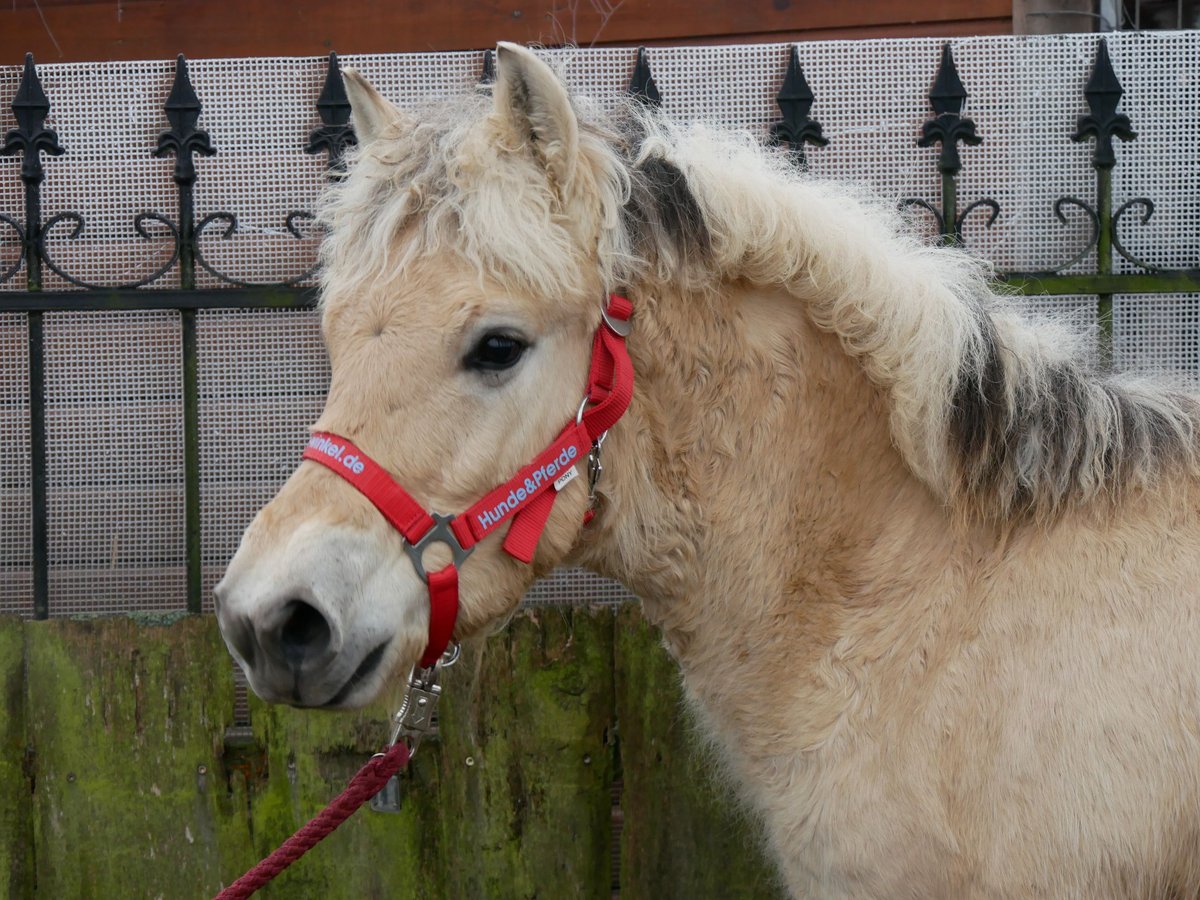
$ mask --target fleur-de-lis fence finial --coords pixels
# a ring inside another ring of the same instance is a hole
[[[964,103],[968,95],[958,74],[949,43],[943,45],[940,63],[933,85],[928,96],[935,115],[924,123],[922,134],[917,143],[920,147],[929,147],[940,141],[939,169],[945,174],[956,175],[962,166],[958,146],[959,142],[976,147],[983,141],[976,133],[974,121],[961,115]]]
[[[923,124],[921,137],[916,141],[919,147],[928,147],[941,143],[938,165],[941,176],[941,209],[921,198],[907,198],[901,201],[901,206],[924,209],[934,217],[944,243],[963,245],[963,224],[975,210],[987,210],[988,214],[983,226],[990,228],[1001,214],[999,204],[992,198],[979,198],[959,211],[957,176],[963,166],[957,145],[961,142],[973,146],[981,145],[983,139],[977,135],[974,121],[961,115],[968,94],[958,74],[949,43],[943,46],[938,69],[928,96],[934,116]]]
[[[328,66],[323,87],[315,104],[322,122],[321,126],[312,131],[305,152],[310,154],[327,153],[327,168],[332,171],[341,171],[344,167],[344,154],[348,148],[357,144],[357,138],[353,126],[349,123],[351,107],[343,81],[339,62],[336,52],[330,52],[328,59]]]
[[[212,145],[208,132],[196,128],[202,107],[190,81],[186,60],[184,54],[179,54],[176,61],[175,75],[171,90],[164,107],[171,129],[160,134],[157,147],[152,154],[158,158],[174,152],[176,158],[174,176],[178,184],[192,184],[196,178],[193,154],[212,156],[218,152]]]
[[[628,89],[628,93],[638,100],[652,106],[661,107],[662,103],[662,98],[653,76],[649,63],[646,47],[640,47],[637,52],[635,68]]]
[[[39,253],[39,243],[43,232],[40,189],[46,174],[41,159],[42,152],[57,157],[65,152],[55,131],[44,126],[51,104],[41,85],[31,53],[27,53],[22,76],[11,107],[17,122],[17,128],[9,131],[0,150],[0,155],[22,154],[21,177],[24,185],[25,213],[24,228],[13,218],[0,214],[0,221],[15,232],[22,247],[22,253],[0,273],[0,283],[14,276],[24,261],[28,287],[32,290],[40,289],[42,268]]]
[[[809,116],[815,97],[800,66],[798,49],[792,45],[785,77],[776,99],[783,118],[770,127],[770,141],[779,145],[787,144],[801,166],[807,166],[804,145],[809,144],[819,147],[827,146],[828,140],[823,136],[821,124]]]
[[[481,72],[478,83],[480,87],[484,87],[492,85],[496,81],[495,59],[495,55],[493,50],[489,48],[484,51]]]
[[[0,153],[6,155],[23,154],[21,175],[26,184],[39,183],[44,179],[44,170],[40,158],[42,152],[55,156],[61,155],[66,151],[59,143],[57,132],[45,127],[45,121],[50,109],[50,104],[38,77],[32,53],[26,53],[23,74],[11,107],[18,125],[16,129],[9,131]]]
[[[1097,168],[1114,168],[1116,161],[1113,143],[1114,136],[1126,141],[1133,141],[1137,136],[1127,115],[1116,112],[1124,91],[1112,67],[1106,40],[1100,40],[1092,71],[1083,92],[1091,113],[1080,117],[1076,130],[1071,139],[1076,142],[1083,142],[1089,135],[1095,138],[1096,144],[1093,156],[1093,165]]]

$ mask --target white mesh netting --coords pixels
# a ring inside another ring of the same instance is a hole
[[[1194,387],[1200,372],[1200,295],[1176,294],[1154,295],[1116,295],[1113,299],[1113,365],[1119,369],[1165,375],[1174,381]]]
[[[183,607],[179,319],[166,313],[47,316],[47,360],[50,406],[52,612]],[[955,38],[951,43],[982,146],[961,148],[960,206],[990,196],[1001,205],[1001,217],[990,230],[979,211],[964,225],[967,243],[1003,270],[1047,269],[1068,260],[1087,243],[1088,222],[1078,213],[1058,223],[1052,205],[1062,195],[1095,202],[1092,144],[1068,140],[1087,108],[1082,93],[1096,50],[1097,36]],[[88,282],[117,283],[147,276],[166,260],[166,241],[143,241],[133,234],[132,219],[145,210],[176,216],[171,160],[150,157],[167,123],[162,108],[173,78],[173,61],[38,66],[65,155],[47,159],[42,206],[47,217],[69,210],[83,214],[89,225],[75,242],[61,225],[49,240],[51,254],[72,274]],[[203,240],[204,253],[221,269],[244,280],[271,282],[305,271],[314,258],[315,235],[299,241],[283,230],[288,212],[312,208],[324,176],[324,157],[305,154],[327,61],[320,59],[193,60],[188,65],[217,156],[197,158],[197,215],[223,210],[237,214],[242,230],[226,241],[214,225]],[[328,371],[311,313],[213,311],[199,315],[204,584],[209,589],[252,514],[292,470],[306,428],[320,408]],[[916,147],[942,39],[801,43],[798,56],[816,97],[812,110],[830,144],[806,151],[814,175],[866,182],[889,198],[939,198],[936,150]],[[1200,248],[1200,32],[1108,34],[1108,45],[1138,140],[1117,145],[1115,203],[1142,196],[1154,199],[1156,214],[1147,224],[1127,215],[1120,233],[1132,253],[1162,267],[1196,266]],[[785,72],[789,45],[651,48],[648,57],[667,112],[677,118],[714,120],[763,135],[780,114],[774,102]],[[0,315],[0,437],[11,451],[2,476],[3,508],[0,518],[0,611],[29,613],[27,370],[23,315]],[[1178,378],[1199,371],[1196,296],[1115,297],[1114,352],[1119,366],[1173,371]],[[398,104],[409,107],[469,89],[480,76],[481,53],[344,57]],[[573,86],[605,103],[626,90],[636,58],[633,49],[548,51]],[[271,463],[255,477],[208,464],[237,438],[251,432]],[[1094,297],[1019,301],[1087,328],[1096,325]],[[22,188],[14,158],[0,158],[0,213],[22,218]],[[534,590],[535,600],[572,597],[609,589],[571,574]],[[14,125],[9,107],[21,70],[0,67],[0,130]],[[0,227],[0,260],[12,261],[17,250],[13,236]],[[1094,253],[1073,271],[1093,271]],[[173,273],[154,286],[178,286]],[[219,283],[201,270],[201,287]],[[49,273],[47,288],[67,287]]]
[[[182,474],[183,449],[180,330],[178,316],[170,312],[141,313],[50,313],[45,318],[48,521],[52,609],[56,615],[178,608],[185,589],[183,565],[184,512]]]
[[[25,316],[6,313],[0,315],[0,446],[5,447],[5,463],[0,472],[0,610],[25,615],[33,613],[31,557],[31,509],[29,457],[28,348]]]
[[[211,594],[254,511],[266,503],[297,465],[297,453],[322,408],[329,375],[316,311],[211,311],[199,313],[198,330],[201,438],[201,511],[203,526],[203,588],[206,608],[211,608]],[[254,448],[255,466],[243,468],[233,464],[250,447]]]

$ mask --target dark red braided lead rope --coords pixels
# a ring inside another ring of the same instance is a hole
[[[410,754],[406,744],[399,742],[391,747],[387,752],[368,761],[351,780],[346,789],[316,816],[289,838],[271,854],[218,894],[214,900],[245,900],[269,882],[337,828],[362,805],[381,790],[390,778],[407,764]]]

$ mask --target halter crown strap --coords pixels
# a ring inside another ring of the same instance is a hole
[[[521,562],[530,563],[560,490],[571,478],[571,472],[623,413],[632,399],[634,372],[625,344],[633,308],[626,298],[613,294],[604,312],[603,321],[595,333],[586,396],[580,414],[530,463],[458,516],[448,517],[429,513],[377,463],[347,439],[330,433],[314,431],[301,458],[326,466],[361,492],[406,539],[414,565],[429,587],[431,604],[429,640],[420,663],[423,668],[435,664],[451,640],[458,609],[458,568],[478,542],[511,518],[503,549]],[[448,544],[455,559],[443,569],[427,574],[421,558],[423,538]]]

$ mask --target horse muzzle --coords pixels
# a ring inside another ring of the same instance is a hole
[[[260,697],[270,702],[281,702],[296,706],[337,708],[355,703],[362,688],[376,683],[392,641],[388,634],[356,641],[354,651],[345,652],[340,628],[316,606],[303,600],[294,599],[283,602],[256,622],[247,616],[219,616],[221,631],[232,654],[245,672],[250,685]]]
[[[218,624],[229,650],[243,670],[252,689],[265,700],[305,707],[353,707],[370,701],[406,649],[411,656],[424,628],[413,628],[413,641],[402,640],[398,630],[407,618],[400,600],[406,586],[386,563],[370,565],[362,537],[348,535],[333,548],[314,547],[307,542],[265,557],[238,553],[215,593]],[[360,554],[348,553],[342,544],[357,543]],[[354,578],[365,571],[375,571],[359,583]]]

